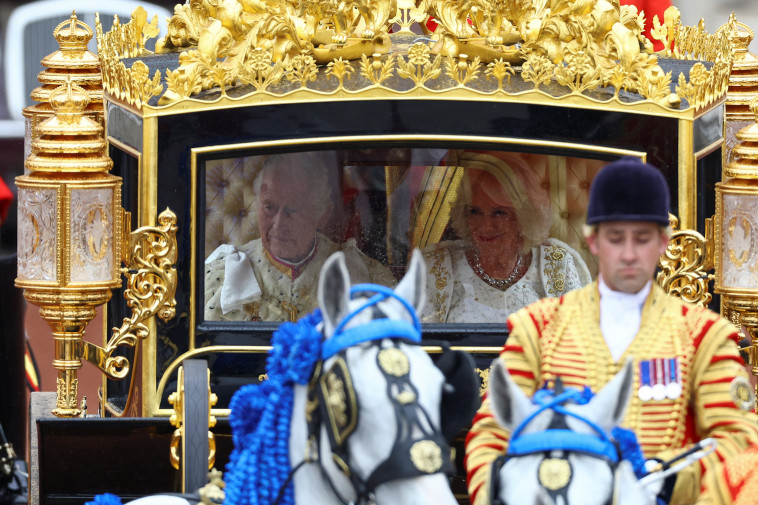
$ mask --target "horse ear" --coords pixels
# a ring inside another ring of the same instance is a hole
[[[407,300],[415,309],[420,315],[426,300],[426,267],[421,253],[417,247],[413,251],[409,265],[405,275],[395,289],[395,293]]]
[[[338,323],[347,315],[350,296],[350,280],[343,252],[339,251],[330,256],[323,265],[320,274],[318,288],[318,301],[321,309],[324,322],[324,336],[331,336]]]
[[[493,362],[489,376],[488,397],[491,404],[491,409],[499,423],[509,431],[513,431],[523,419],[527,417],[535,407],[528,397],[512,379],[502,359],[496,358]]]
[[[634,374],[633,361],[630,357],[625,363],[621,370],[596,394],[589,404],[600,426],[610,432],[612,428],[621,424],[628,404],[631,397]]]

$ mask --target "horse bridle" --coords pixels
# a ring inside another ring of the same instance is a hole
[[[359,284],[351,288],[351,295],[369,291],[377,293],[341,321],[331,338],[324,342],[320,361],[315,368],[308,387],[307,414],[309,448],[305,463],[317,463],[325,480],[341,503],[372,503],[374,491],[382,484],[401,478],[409,478],[443,472],[450,474],[453,470],[450,448],[440,429],[434,427],[428,412],[418,401],[418,392],[410,379],[410,360],[400,348],[400,342],[412,345],[421,345],[420,325],[414,309],[408,302],[384,286]],[[347,349],[362,344],[377,347],[377,365],[387,381],[387,393],[394,411],[397,433],[389,456],[372,471],[368,478],[363,479],[351,470],[350,454],[347,449],[347,441],[358,425],[358,399],[352,386],[352,380],[346,357]],[[388,297],[393,297],[405,306],[412,318],[412,322],[404,320],[376,319],[367,324],[352,328],[343,329],[349,320],[363,310],[377,304]],[[342,472],[350,481],[357,497],[355,502],[349,502],[342,496],[321,462],[321,427],[326,427],[332,458]],[[327,371],[322,365],[331,357],[335,357]],[[297,468],[290,473],[289,482]]]
[[[617,470],[621,457],[618,445],[594,422],[563,407],[567,402],[586,403],[590,390],[586,387],[584,393],[572,388],[555,395],[545,388],[535,393],[534,402],[540,406],[520,423],[513,432],[506,453],[498,457],[491,465],[489,496],[491,505],[511,505],[501,501],[498,496],[500,485],[500,471],[507,460],[521,456],[543,453],[546,457],[541,461],[538,473],[539,484],[551,495],[555,503],[557,495],[563,495],[564,503],[568,503],[567,490],[574,472],[567,457],[569,452],[577,452],[592,456],[605,461],[609,466],[614,477],[614,491],[605,504],[612,505],[617,501],[615,481],[617,477]],[[521,434],[527,425],[545,410],[551,410],[562,415],[556,416],[548,429],[536,433]],[[594,433],[579,433],[569,429],[565,421],[566,416],[576,418],[592,428]],[[556,450],[564,452],[563,458],[554,458],[549,455]]]

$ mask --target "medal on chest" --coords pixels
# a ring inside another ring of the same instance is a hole
[[[673,358],[656,358],[639,362],[639,379],[640,385],[638,391],[638,396],[641,401],[646,402],[652,400],[661,401],[666,399],[674,400],[680,397],[682,393],[681,375],[679,359],[675,357]]]

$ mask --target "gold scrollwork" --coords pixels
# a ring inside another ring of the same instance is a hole
[[[658,284],[667,292],[688,302],[706,307],[712,298],[708,285],[713,276],[707,272],[713,268],[712,252],[705,237],[696,231],[692,230],[681,230],[673,233],[666,250],[659,262],[660,270],[655,278]]]
[[[490,369],[484,369],[476,368],[476,371],[479,376],[481,380],[481,385],[479,391],[480,397],[484,397],[486,393],[488,388],[489,378]]]
[[[159,214],[159,227],[143,227],[131,232],[128,257],[123,260],[126,267],[122,270],[127,278],[127,287],[124,293],[128,305],[132,310],[131,318],[125,318],[121,327],[113,329],[113,334],[104,349],[82,340],[83,357],[100,368],[111,378],[118,379],[125,377],[129,370],[129,360],[123,356],[111,356],[118,346],[135,347],[138,341],[147,337],[150,332],[144,322],[156,315],[166,322],[175,316],[175,297],[177,276],[175,265],[177,256],[176,237],[176,215],[168,209]]]
[[[28,220],[31,224],[33,230],[31,243],[28,250],[30,255],[34,254],[38,247],[40,242],[40,230],[38,221],[35,213],[27,212]]]

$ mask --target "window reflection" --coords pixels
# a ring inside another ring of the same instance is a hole
[[[582,243],[581,232],[589,184],[604,162],[588,159],[495,151],[396,148],[392,149],[356,149],[263,155],[205,161],[205,320],[291,321],[314,309],[319,268],[333,251],[344,250],[355,282],[371,282],[392,286],[402,275],[411,250],[417,246],[423,250],[429,275],[427,307],[422,315],[425,322],[503,322],[508,313],[540,297],[557,295],[590,281],[596,265]]]
[[[244,213],[237,213],[238,221],[245,221],[254,214],[257,218],[257,237],[241,244],[222,243],[205,260],[205,320],[293,321],[317,307],[316,291],[321,264],[334,252],[343,250],[351,277],[355,281],[394,285],[394,277],[384,265],[360,252],[353,237],[339,244],[324,232],[334,231],[333,213],[336,193],[334,153],[294,153],[267,156],[254,178],[252,202],[243,205]]]

